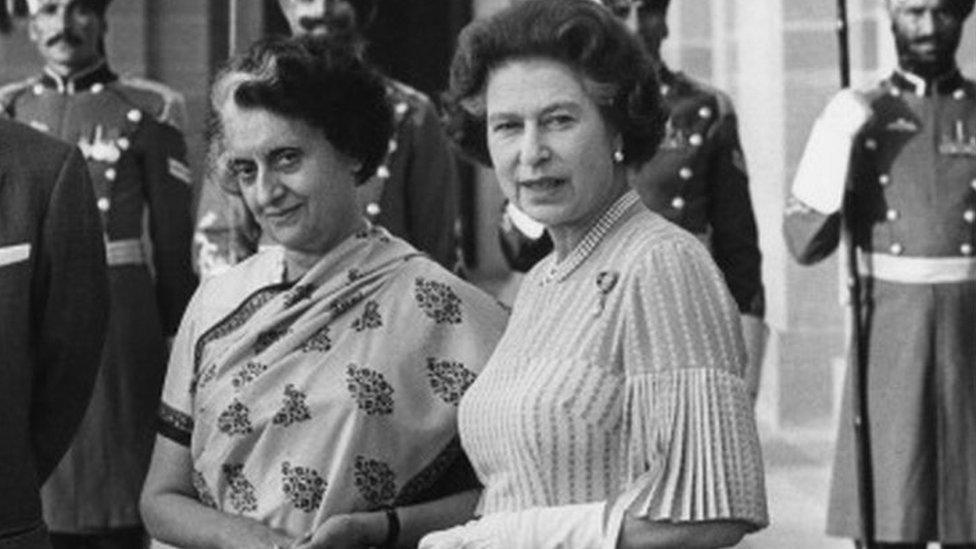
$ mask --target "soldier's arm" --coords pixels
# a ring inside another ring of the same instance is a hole
[[[709,139],[713,148],[709,163],[706,183],[708,187],[707,216],[713,231],[711,240],[713,256],[724,277],[741,313],[761,318],[765,315],[764,292],[761,273],[761,253],[759,248],[757,225],[749,189],[749,178],[738,132],[736,115],[728,99],[719,95],[719,111],[717,120],[710,130]]]
[[[750,194],[748,173],[739,135],[736,116],[730,100],[722,94],[718,94],[718,117],[710,132],[709,139],[713,148],[706,183],[708,187],[707,216],[713,231],[711,240],[713,256],[741,313],[741,326],[748,357],[745,374],[749,394],[755,399],[759,390],[768,329],[763,320],[765,312],[764,287],[762,283],[761,260],[756,219]]]
[[[447,269],[453,269],[458,261],[455,225],[458,215],[460,184],[455,157],[432,104],[427,101],[418,105],[418,112],[414,113],[412,124],[404,124],[403,138],[398,146],[409,148],[404,185],[407,212],[405,217],[411,242]]]
[[[853,146],[856,136],[872,116],[871,107],[859,93],[846,88],[834,96],[815,123],[799,165],[785,211],[783,226],[787,244],[792,255],[802,264],[811,264],[821,260],[831,254],[839,242],[841,219],[840,212],[846,194],[852,164]]]
[[[51,473],[67,449],[82,418],[93,388],[103,344],[109,304],[107,273],[101,223],[86,165],[80,153],[74,150],[64,161],[51,193],[42,228],[41,249],[37,251],[37,263],[32,300],[37,308],[35,331],[36,335],[37,370],[32,399],[31,422],[31,442],[39,476],[42,481]]]
[[[191,265],[192,220],[190,215],[192,196],[192,179],[186,161],[186,148],[182,134],[173,126],[153,121],[144,123],[142,140],[143,191],[149,208],[149,224],[156,278],[157,302],[165,335],[174,336],[184,310],[196,286],[197,280]]]

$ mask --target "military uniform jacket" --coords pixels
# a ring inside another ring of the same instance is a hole
[[[756,221],[749,193],[749,180],[737,128],[737,118],[729,98],[722,92],[662,66],[658,71],[663,99],[670,113],[665,136],[655,156],[632,174],[630,181],[646,206],[696,235],[708,245],[741,312],[762,317],[765,309]],[[503,251],[513,268],[524,272],[551,250],[551,241],[534,242],[518,233],[518,229],[503,223],[501,235]]]
[[[91,183],[81,155],[73,148],[16,123],[0,119],[0,495],[0,547],[45,547],[38,482],[48,477],[69,445],[88,402],[95,379],[108,313],[108,287],[100,225],[92,194]]]
[[[435,107],[426,96],[397,81],[386,78],[387,97],[394,111],[394,134],[389,144],[388,156],[375,175],[357,188],[358,199],[364,215],[374,223],[383,226],[395,235],[403,238],[446,268],[454,269],[459,261],[458,240],[455,226],[458,213],[459,182],[455,157],[440,123]],[[226,194],[214,178],[208,178],[203,185],[197,218],[195,257],[202,275],[217,272],[252,255],[258,244],[273,244],[269,239],[262,240],[260,231],[239,197]]]
[[[868,403],[875,485],[876,527],[879,540],[889,542],[940,541],[944,543],[976,542],[976,377],[976,264],[972,261],[976,230],[976,85],[956,72],[928,85],[911,75],[898,72],[865,93],[875,115],[853,140],[844,206],[857,248],[863,289],[862,302],[868,359]],[[803,264],[818,261],[838,247],[841,212],[820,212],[793,197],[788,207],[783,225],[790,250]],[[844,403],[828,520],[831,533],[853,537],[859,530],[850,400]],[[848,159],[824,157],[822,163],[841,163]],[[822,181],[825,187],[846,182]]]
[[[102,223],[113,305],[98,383],[77,440],[43,490],[45,518],[52,532],[76,532],[139,524],[138,499],[153,440],[152,419],[165,371],[166,357],[165,337],[173,335],[196,283],[190,261],[192,222],[190,214],[191,188],[182,133],[171,123],[181,110],[177,94],[153,82],[119,78],[102,62],[65,80],[46,70],[41,76],[6,88],[0,95],[6,114],[79,147],[88,162]]]

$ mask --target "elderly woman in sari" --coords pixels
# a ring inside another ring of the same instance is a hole
[[[471,25],[463,32],[452,66],[450,96],[455,137],[474,157],[493,167],[505,196],[530,217],[545,225],[555,249],[528,273],[515,300],[510,323],[484,371],[463,398],[458,418],[462,444],[485,488],[477,510],[481,518],[466,525],[427,536],[420,545],[426,549],[458,548],[723,547],[768,524],[762,463],[752,405],[743,376],[745,355],[735,304],[707,250],[690,234],[644,208],[627,182],[627,171],[655,154],[665,119],[655,81],[640,45],[608,10],[589,0],[529,0]]]
[[[318,38],[262,42],[229,63],[216,79],[211,98],[216,115],[217,168],[225,174],[228,188],[240,193],[256,220],[282,246],[268,249],[201,286],[191,302],[175,342],[162,397],[159,434],[141,505],[148,529],[155,539],[178,546],[241,548],[411,546],[426,532],[470,519],[478,484],[457,443],[456,410],[460,397],[479,372],[503,330],[506,314],[494,300],[458,279],[402,241],[363,219],[355,202],[355,185],[369,178],[383,158],[392,128],[382,81],[350,52]]]

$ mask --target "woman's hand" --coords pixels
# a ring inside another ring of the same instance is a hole
[[[363,549],[384,544],[388,527],[385,513],[369,512],[351,514],[333,515],[324,522],[309,536],[299,541],[294,545],[294,549]]]
[[[226,523],[221,535],[221,546],[228,549],[285,549],[293,546],[295,540],[279,532],[256,520],[241,516],[235,516]]]

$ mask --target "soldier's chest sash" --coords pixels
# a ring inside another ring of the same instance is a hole
[[[853,166],[855,205],[859,242],[866,248],[898,255],[939,257],[973,254],[976,221],[976,93],[967,95],[923,97],[907,94],[882,96],[874,102],[875,119],[857,142]]]
[[[711,139],[712,129],[719,115],[717,102],[709,95],[676,90],[665,96],[665,102],[671,114],[668,120],[664,137],[655,156],[631,176],[631,182],[649,208],[694,233],[704,233],[709,229],[706,214],[707,201],[706,186],[710,158],[713,146]]]
[[[87,160],[97,204],[109,240],[138,238],[142,233],[144,198],[137,151],[139,147],[139,128],[145,114],[108,89],[102,88],[99,92],[86,91],[70,94],[59,93],[54,90],[45,90],[18,105],[16,115],[18,119],[38,129],[78,146]]]

